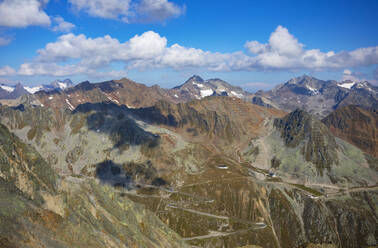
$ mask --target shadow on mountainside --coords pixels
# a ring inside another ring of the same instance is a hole
[[[160,136],[146,131],[137,124],[134,120],[129,117],[131,111],[125,106],[120,106],[113,103],[86,103],[78,106],[73,112],[74,115],[80,113],[88,114],[86,117],[86,121],[88,129],[99,133],[104,133],[108,134],[113,143],[115,148],[121,148],[128,145],[134,146],[141,145],[147,146],[149,148],[153,148],[159,145],[160,140]]]
[[[162,114],[160,109],[156,106],[153,106],[149,107],[134,109],[129,109],[130,112],[136,117],[148,123],[155,124],[160,124],[168,126],[176,127],[180,126],[178,122],[172,114],[167,114],[167,116],[166,116]]]
[[[150,161],[148,161],[145,163],[136,163],[132,162],[123,164],[117,164],[110,160],[106,160],[96,165],[96,172],[95,176],[104,184],[108,184],[114,187],[120,187],[129,190],[136,187],[142,187],[146,185],[150,185],[158,187],[166,185],[168,183],[162,178],[157,176],[157,171]]]

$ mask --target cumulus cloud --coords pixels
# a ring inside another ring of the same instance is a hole
[[[0,46],[4,46],[9,44],[11,41],[11,39],[9,38],[4,37],[0,37]]]
[[[344,51],[337,53],[333,51],[323,52],[318,49],[304,49],[304,45],[298,42],[298,41],[285,27],[279,26],[271,35],[268,43],[261,43],[257,41],[250,41],[246,42],[245,47],[250,53],[255,55],[255,63],[249,67],[264,69],[308,69],[321,70],[325,69],[362,66],[370,65],[378,63],[378,47],[360,48],[350,52]]]
[[[367,74],[366,74],[362,72],[357,71],[353,71],[349,69],[344,69],[342,76],[342,80],[348,80],[356,82],[365,81],[372,81],[367,79]]]
[[[49,26],[51,23],[50,17],[43,11],[43,5],[47,4],[48,0],[3,0],[0,4],[0,26],[13,27],[26,27],[31,25],[44,26]]]
[[[122,42],[108,35],[101,37],[91,38],[81,34],[77,35],[70,33],[62,35],[54,42],[48,43],[44,48],[37,50],[37,57],[20,66],[18,73],[24,75],[48,75],[63,76],[77,74],[95,75],[100,73],[108,73],[112,75],[123,74],[128,70],[154,68],[172,68],[177,70],[199,68],[214,71],[236,71],[306,69],[319,70],[340,69],[374,65],[378,63],[378,47],[359,48],[355,50],[336,53],[332,51],[323,52],[316,49],[306,49],[286,28],[279,26],[271,35],[267,43],[260,43],[256,41],[247,42],[246,47],[250,54],[240,51],[232,53],[222,53],[206,51],[201,49],[183,46],[179,44],[168,45],[167,39],[152,31],[137,35],[126,41]],[[124,69],[119,71],[110,71],[114,63],[124,65]],[[344,75],[359,76],[347,69]]]
[[[9,66],[3,66],[5,67],[0,67],[0,76],[5,76],[14,75],[16,72],[17,71]]]
[[[166,0],[142,0],[140,4],[137,7],[137,12],[139,16],[139,19],[146,22],[163,21],[167,19],[177,17],[181,15],[185,10],[185,7],[181,7],[173,3]]]
[[[92,16],[97,17],[112,19],[117,19],[117,18],[130,15],[130,10],[129,12],[131,0],[69,0],[73,7],[79,11],[83,11]]]
[[[140,1],[132,0],[69,0],[74,9],[85,12],[91,16],[96,17],[121,20],[127,23],[132,22],[137,22],[141,21],[148,22],[163,21],[170,18],[178,17],[184,12],[185,8],[178,5],[167,0],[138,0]]]
[[[343,72],[344,75],[352,75],[352,71],[348,69],[345,69]]]
[[[53,31],[58,32],[68,33],[69,32],[74,28],[75,28],[75,25],[69,22],[65,21],[62,17],[58,16],[56,17],[54,17],[53,21],[55,24],[52,28]]]

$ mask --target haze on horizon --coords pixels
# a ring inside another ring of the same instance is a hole
[[[378,21],[376,17],[378,2],[373,0],[359,1],[265,1],[261,3],[254,1],[213,1],[157,0],[95,0],[91,1],[75,0],[52,1],[46,0],[2,0],[0,4],[0,82],[21,82],[26,85],[35,85],[69,77],[75,82],[89,80],[94,82],[125,77],[148,85],[157,84],[163,87],[174,87],[195,73],[204,78],[220,78],[249,90],[268,89],[293,77],[306,74],[322,79],[367,81],[378,85]]]

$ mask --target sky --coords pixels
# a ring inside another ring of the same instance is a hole
[[[227,1],[217,0],[91,0],[0,0],[0,82],[7,83],[20,82],[28,86],[51,82],[56,79],[69,78],[76,83],[87,80],[97,82],[125,77],[149,85],[158,84],[162,87],[169,88],[181,84],[192,75],[199,75],[205,79],[219,78],[253,92],[259,89],[268,89],[291,78],[305,74],[326,80],[366,80],[378,86],[378,0],[372,0],[326,0],[291,0],[269,1],[241,0]]]

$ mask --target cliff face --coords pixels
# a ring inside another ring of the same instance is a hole
[[[349,142],[354,145],[358,147],[367,153],[375,157],[378,157],[378,112],[372,109],[370,110],[361,108],[353,105],[348,105],[350,106],[341,107],[336,110],[326,117],[322,121],[325,125],[329,127],[330,131],[336,136]]]
[[[292,147],[296,147],[303,143],[302,153],[306,160],[307,161],[311,162],[317,166],[320,172],[324,169],[330,169],[330,165],[338,163],[338,158],[336,150],[337,146],[336,141],[329,131],[326,126],[319,121],[315,119],[309,114],[302,110],[295,110],[285,117],[281,119],[276,119],[274,125],[281,132],[281,136],[287,146]]]

